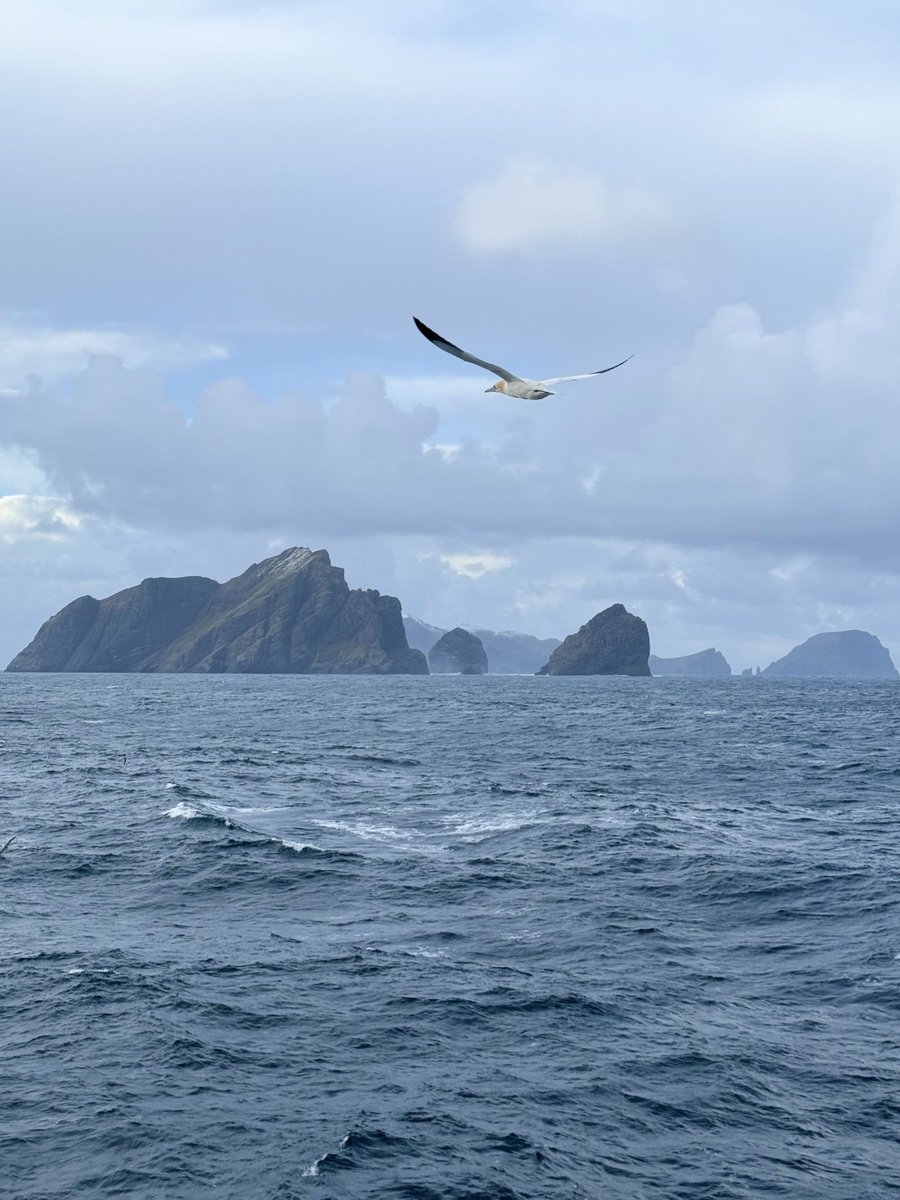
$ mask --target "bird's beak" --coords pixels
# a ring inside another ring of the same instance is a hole
[[[496,390],[495,384],[490,387],[491,388],[485,389],[485,394],[491,393],[492,392]]]

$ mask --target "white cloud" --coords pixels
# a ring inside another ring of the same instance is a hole
[[[60,540],[79,528],[82,522],[79,516],[58,499],[42,495],[14,494],[0,497],[0,541],[8,544],[25,539],[43,539]]]
[[[445,460],[450,461],[462,451],[463,447],[459,443],[441,442],[427,442],[423,444],[423,452],[428,453],[436,453],[442,456]]]
[[[30,376],[36,376],[43,380],[52,381],[83,369],[94,355],[110,355],[119,358],[128,367],[152,367],[169,370],[201,362],[221,361],[228,357],[227,349],[219,344],[179,338],[169,338],[155,333],[83,328],[56,328],[9,316],[0,320],[0,380],[6,394],[20,388]]]
[[[673,568],[666,573],[668,578],[683,592],[690,591],[688,583],[687,574],[682,568]]]
[[[596,249],[624,241],[639,242],[656,238],[672,229],[672,217],[663,201],[641,190],[613,190],[592,172],[558,168],[539,159],[515,158],[508,161],[493,178],[471,185],[463,195],[455,215],[454,230],[466,249],[477,254],[490,253],[529,252],[560,248],[570,250]]]
[[[507,555],[486,552],[476,553],[443,554],[439,556],[441,562],[447,566],[456,574],[473,579],[477,579],[490,572],[501,571],[514,565],[515,559]]]

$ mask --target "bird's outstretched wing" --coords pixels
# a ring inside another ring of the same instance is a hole
[[[433,344],[442,350],[456,357],[488,370],[508,382],[523,382],[520,378],[501,367],[481,359],[465,351],[448,341],[425,325],[418,318],[414,317],[414,323],[421,333]]]
[[[0,848],[0,854],[1,856],[16,839],[16,835],[12,835]]]
[[[606,373],[619,367],[635,356],[629,355],[627,358],[611,366],[598,371],[583,374],[549,378],[538,381],[542,384],[551,385],[594,377],[598,375]]]

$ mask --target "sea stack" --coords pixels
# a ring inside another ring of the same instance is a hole
[[[619,602],[596,615],[575,633],[570,635],[554,650],[546,664],[536,674],[541,675],[615,675],[650,676],[649,661],[649,635],[646,624],[642,619],[630,613]]]
[[[443,635],[429,651],[428,658],[429,666],[432,673],[484,674],[488,672],[488,659],[481,640],[475,635],[458,626]]]

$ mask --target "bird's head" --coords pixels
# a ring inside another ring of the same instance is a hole
[[[496,392],[505,393],[507,384],[505,380],[500,380],[486,390],[486,394],[492,392]]]

